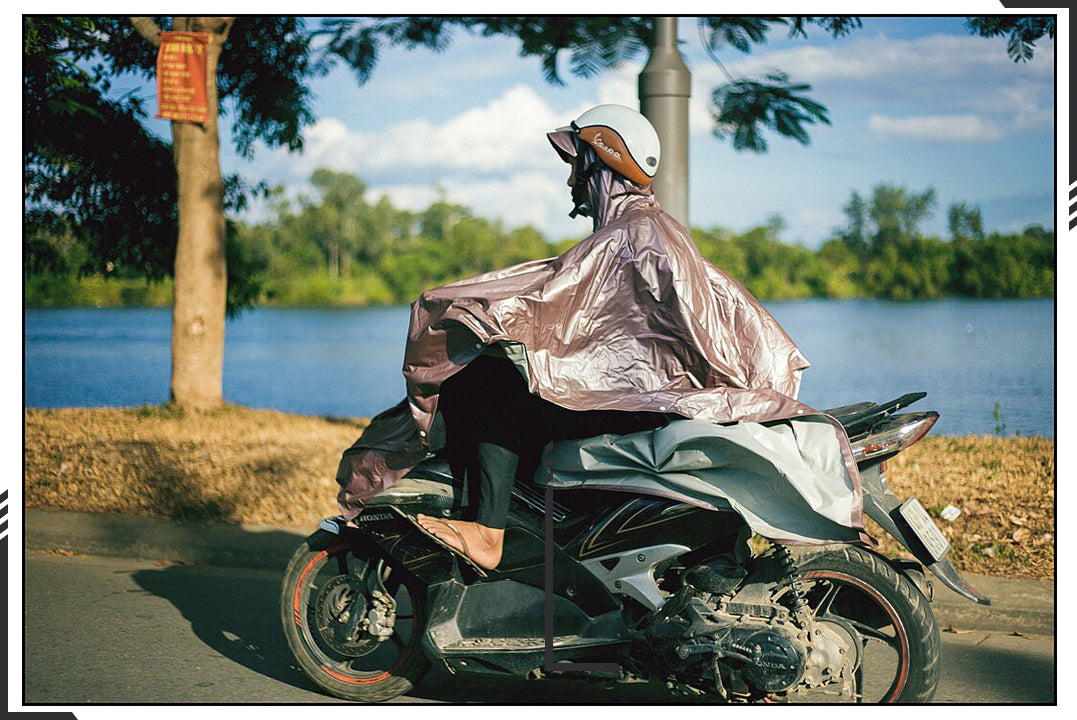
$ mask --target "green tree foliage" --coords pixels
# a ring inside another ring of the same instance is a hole
[[[971,206],[962,202],[952,204],[948,211],[948,223],[951,239],[956,241],[962,238],[982,239],[984,237],[981,212],[978,206]]]
[[[153,77],[156,53],[125,17],[23,16],[23,135],[26,272],[36,275],[163,279],[172,273],[177,233],[175,171],[168,141],[147,130],[148,112],[140,97],[116,89],[127,77],[141,82]],[[455,30],[518,39],[521,56],[539,58],[546,81],[562,85],[565,63],[574,76],[589,77],[642,56],[651,37],[652,20],[642,16],[565,16],[385,17],[319,21],[311,28],[299,17],[243,16],[230,31],[218,71],[222,113],[232,115],[233,145],[241,155],[250,156],[256,140],[294,150],[302,147],[302,130],[314,119],[308,81],[341,61],[353,69],[360,83],[370,78],[383,49],[392,45],[446,50]],[[262,253],[252,238],[265,230],[230,226],[227,247],[230,312],[275,292],[259,279],[277,277],[273,265],[281,255],[301,264],[324,260],[329,278],[344,279],[376,267],[391,270],[375,298],[392,298],[442,277],[447,266],[460,271],[546,250],[560,251],[532,233],[492,248],[494,261],[477,261],[485,232],[513,236],[447,205],[428,208],[421,233],[413,234],[409,218],[382,200],[359,226],[343,216],[350,192],[333,184],[348,180],[328,174],[317,202],[337,203],[337,217],[317,216],[329,232],[320,246],[283,230],[282,222],[314,233],[314,226],[298,222],[302,209],[276,221],[274,253]],[[807,143],[809,125],[828,122],[826,108],[808,98],[810,87],[777,70],[757,78],[733,78],[711,94],[716,135],[731,137],[739,150],[765,151],[767,131]],[[811,28],[839,38],[860,27],[859,18],[835,16],[711,16],[698,20],[702,44],[721,67],[718,52],[750,52],[776,31],[803,38]],[[852,255],[863,262],[869,239],[867,201],[855,195],[846,212],[858,219],[840,239],[844,249],[828,243],[821,250],[840,271],[807,273],[786,292],[843,295],[866,290],[849,267]],[[991,16],[968,19],[969,32],[985,37],[1006,36],[1009,55],[1016,61],[1030,60],[1041,37],[1054,38],[1054,17]],[[888,231],[871,239],[908,237],[935,202],[931,195],[906,195],[903,209],[878,216]],[[705,241],[737,268],[770,252],[771,239],[742,246],[719,232]],[[267,191],[233,176],[227,179],[226,208],[241,208],[251,193]],[[1007,284],[1013,288],[1053,286],[1053,273]],[[950,282],[951,291],[986,293],[989,282]],[[955,226],[978,240],[973,216],[964,213]],[[786,286],[772,273],[759,287],[773,293]],[[151,18],[161,29],[171,29],[171,17]],[[509,247],[529,247],[518,256],[505,253]],[[463,255],[445,249],[458,242]]]
[[[139,122],[147,116],[139,97],[110,95],[112,71],[100,55],[108,51],[109,31],[118,24],[98,18],[24,16],[23,143],[25,202],[25,228],[30,238],[43,232],[56,236],[62,227],[75,234],[86,251],[73,271],[106,274],[117,268],[129,268],[157,280],[168,273],[176,247],[175,175],[169,145],[151,134]],[[24,244],[31,266],[50,262],[36,253],[48,250],[37,243]]]
[[[549,242],[532,226],[511,229],[472,214],[466,207],[448,201],[443,193],[425,209],[415,212],[395,208],[385,196],[372,201],[363,181],[346,173],[318,170],[312,177],[313,194],[289,202],[279,188],[271,190],[273,220],[254,225],[235,223],[229,226],[229,263],[249,269],[249,275],[233,280],[260,302],[284,305],[353,305],[409,303],[428,288],[527,261],[559,255],[578,241]],[[854,190],[844,208],[848,226],[815,250],[781,241],[786,222],[777,215],[741,234],[720,228],[694,228],[692,234],[700,253],[762,299],[877,297],[899,300],[924,299],[955,295],[986,298],[1052,296],[1055,282],[1055,234],[1035,225],[1018,234],[983,233],[979,209],[960,202],[949,206],[952,240],[923,236],[918,224],[936,197],[931,189],[919,192],[881,183],[866,198]],[[112,273],[112,282],[96,277],[78,281],[64,269],[78,264],[87,251],[70,229],[61,225],[52,233],[40,229],[28,240],[41,248],[33,256],[37,264],[27,264],[27,303],[33,305],[168,303],[167,293],[149,286],[132,273]]]
[[[436,201],[418,213],[395,208],[385,196],[370,202],[365,184],[350,174],[318,169],[310,179],[314,194],[289,201],[278,187],[270,192],[274,216],[272,222],[241,228],[239,244],[251,264],[262,261],[265,268],[263,285],[265,301],[286,304],[379,304],[410,301],[427,288],[479,273],[558,253],[533,226],[507,230],[502,225],[474,216],[467,208],[447,201],[442,191]]]
[[[870,243],[875,250],[918,235],[921,222],[931,217],[937,200],[934,189],[930,188],[920,193],[911,192],[904,188],[883,183],[876,186],[873,190],[871,199],[867,207],[867,214],[875,230]],[[854,204],[851,198],[850,205]]]
[[[172,274],[177,240],[176,176],[170,144],[148,129],[149,112],[140,97],[115,89],[125,81],[140,82],[154,77],[157,51],[138,35],[126,17],[24,16],[23,138],[26,238],[24,245],[30,267],[49,263],[48,248],[29,240],[43,232],[55,237],[64,226],[76,235],[83,250],[73,274],[128,277],[133,274],[156,282]],[[233,141],[238,152],[249,155],[256,138],[271,146],[302,147],[301,129],[313,120],[305,80],[325,69],[313,61],[303,19],[291,17],[245,16],[232,30],[218,72],[223,111],[233,115]],[[243,266],[240,248],[228,246],[228,302],[231,311],[252,303],[259,289],[251,280],[259,269]],[[253,188],[235,176],[226,179],[226,204],[229,209],[241,209]],[[153,18],[162,28],[169,29],[169,17]]]
[[[834,240],[826,243],[820,251],[831,268],[857,288],[854,294],[895,299],[935,298],[953,294],[977,297],[1023,297],[1051,295],[1054,291],[1054,235],[1034,226],[1020,235],[1002,235],[995,233],[984,241],[980,209],[961,202],[952,204],[947,213],[952,242],[922,236],[919,225],[932,214],[937,201],[933,187],[919,192],[885,183],[874,186],[869,201],[853,191],[844,209],[848,224],[839,239],[848,256],[842,257]]]
[[[988,298],[1049,296],[1055,293],[1055,234],[1037,225],[1028,227],[1020,236],[993,233],[981,240],[960,237],[953,242],[953,264],[951,290],[955,294]]]

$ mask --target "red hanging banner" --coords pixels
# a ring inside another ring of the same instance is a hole
[[[207,84],[207,52],[209,37],[207,33],[183,32],[161,32],[157,64],[158,117],[186,122],[205,123],[208,117]]]

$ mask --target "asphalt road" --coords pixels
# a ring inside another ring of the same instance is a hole
[[[23,702],[27,704],[284,703],[328,703],[340,701],[322,694],[294,665],[281,633],[277,606],[281,573],[271,571],[187,565],[159,565],[149,561],[94,557],[67,557],[32,551],[25,554]],[[943,633],[943,673],[936,703],[1054,703],[1056,698],[1054,638],[1045,636],[1022,636],[978,630]],[[586,682],[562,680],[537,682],[456,676],[435,669],[408,695],[397,703],[671,703],[679,700],[654,684],[617,686],[610,691]],[[12,701],[19,691],[11,687]]]

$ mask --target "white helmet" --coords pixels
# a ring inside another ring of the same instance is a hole
[[[635,183],[646,186],[651,183],[658,169],[660,158],[660,144],[658,136],[650,122],[640,113],[626,106],[611,104],[597,106],[583,113],[569,126],[548,134],[549,139],[564,159],[575,154],[575,148],[566,147],[565,138],[570,132],[593,148],[598,158],[606,165]]]

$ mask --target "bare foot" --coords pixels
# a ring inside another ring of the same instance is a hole
[[[452,548],[467,556],[480,567],[487,570],[493,570],[500,563],[503,547],[504,529],[491,528],[476,522],[449,520],[418,514],[416,520],[422,528]]]

